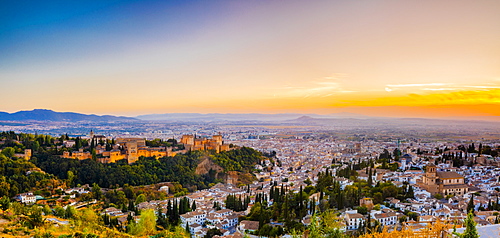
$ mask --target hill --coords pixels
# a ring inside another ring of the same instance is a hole
[[[95,183],[102,187],[108,188],[117,185],[121,186],[128,184],[133,186],[146,185],[164,182],[178,182],[184,186],[193,190],[207,188],[210,183],[222,182],[226,179],[229,172],[234,171],[246,176],[252,171],[255,165],[266,158],[262,153],[250,148],[244,147],[218,153],[207,151],[195,151],[184,154],[178,154],[173,157],[164,157],[159,159],[142,157],[137,162],[130,164],[123,160],[116,163],[104,164],[90,159],[84,160],[67,159],[56,155],[46,154],[39,154],[35,164],[48,173],[54,174],[61,179],[67,179],[67,171],[73,171],[75,178],[74,182],[80,184],[91,184]]]
[[[176,121],[194,121],[211,122],[224,121],[228,122],[243,121],[281,121],[294,119],[299,117],[304,116],[319,118],[334,118],[357,117],[363,117],[362,115],[352,114],[337,113],[326,115],[310,114],[288,113],[272,114],[250,113],[239,114],[237,113],[210,113],[206,114],[198,113],[168,113],[164,114],[154,114],[142,115],[135,117],[142,120]]]
[[[71,112],[56,112],[51,110],[45,109],[35,109],[30,111],[19,111],[14,113],[0,112],[0,121],[65,121],[69,122],[90,121],[104,122],[115,121],[136,121],[139,119],[128,117],[120,117],[116,116],[106,115],[101,116],[92,114],[90,115]]]

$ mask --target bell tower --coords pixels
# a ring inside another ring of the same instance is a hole
[[[425,176],[423,178],[423,182],[427,189],[431,194],[434,194],[438,192],[438,188],[437,179],[438,181],[437,172],[437,167],[432,163],[428,165],[427,164]]]

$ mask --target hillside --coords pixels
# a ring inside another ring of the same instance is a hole
[[[33,164],[27,161],[12,156],[12,155],[7,147],[0,154],[0,197],[6,196],[9,197],[13,197],[19,193],[22,193],[30,191],[34,189],[41,189],[42,195],[46,195],[52,192],[45,189],[47,184],[62,185],[63,183],[52,176],[43,172]]]
[[[249,174],[255,165],[266,158],[261,153],[250,148],[243,147],[228,151],[219,153],[204,151],[195,151],[184,154],[179,154],[173,157],[165,157],[157,159],[153,158],[141,158],[136,163],[128,164],[124,161],[118,161],[117,163],[105,164],[89,159],[85,160],[80,160],[61,158],[57,155],[45,154],[40,154],[35,162],[42,169],[47,172],[55,175],[61,179],[67,179],[67,171],[72,171],[75,176],[74,183],[79,184],[90,184],[97,183],[99,186],[108,188],[115,185],[122,186],[126,184],[135,186],[153,184],[161,182],[178,182],[184,186],[192,190],[207,188],[211,183],[224,182],[229,171],[236,171],[248,179],[240,180],[236,179],[235,181],[248,181]]]

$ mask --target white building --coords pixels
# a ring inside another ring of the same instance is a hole
[[[180,215],[183,226],[187,223],[191,225],[196,224],[198,224],[203,225],[206,219],[206,214],[195,211],[191,212],[189,212],[185,214],[181,215]]]
[[[382,213],[374,214],[373,217],[376,220],[383,226],[389,226],[397,224],[397,216],[395,212],[390,212],[386,213]]]
[[[15,197],[22,203],[29,204],[34,204],[36,201],[36,196],[32,195],[34,194],[30,192],[26,193],[19,194]]]
[[[365,223],[365,217],[361,214],[357,213],[357,211],[353,210],[355,211],[347,211],[345,215],[346,229],[349,230],[355,230],[357,229]]]

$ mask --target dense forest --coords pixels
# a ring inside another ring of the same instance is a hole
[[[54,178],[55,177],[37,170],[36,166],[22,158],[18,158],[11,156],[13,155],[10,150],[3,150],[0,154],[0,197],[6,196],[10,197],[14,197],[16,194],[26,192],[34,188],[37,188],[45,192],[41,194],[51,194],[46,190],[56,188],[61,182]]]
[[[195,173],[196,168],[201,161],[208,157],[216,164],[222,167],[224,172],[231,171],[250,172],[256,164],[266,158],[259,152],[248,147],[243,147],[228,151],[217,153],[210,151],[195,151],[184,154],[178,154],[173,157],[164,157],[159,159],[142,157],[135,163],[129,164],[124,160],[116,163],[104,164],[91,159],[83,160],[79,160],[63,158],[49,153],[38,154],[36,159],[31,159],[35,164],[48,173],[53,174],[62,179],[68,179],[68,170],[74,177],[72,180],[72,185],[81,184],[91,184],[95,183],[102,187],[108,188],[122,186],[126,184],[134,186],[152,184],[162,182],[178,182],[185,187],[193,189],[203,189],[209,187],[209,184],[217,182],[220,174],[210,173],[200,175]]]

